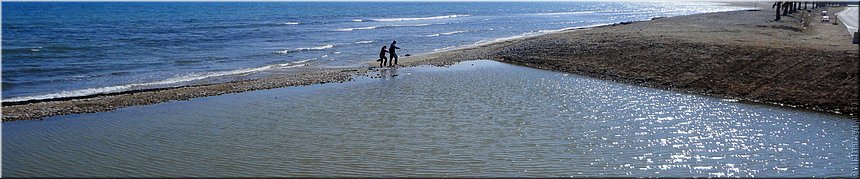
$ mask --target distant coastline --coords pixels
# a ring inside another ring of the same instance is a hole
[[[615,24],[592,28],[564,30],[537,36],[518,38],[403,58],[401,66],[436,65],[447,65],[466,60],[489,59],[525,66],[577,74],[659,88],[757,102],[795,106],[806,109],[852,115],[857,114],[857,55],[856,46],[830,42],[843,37],[829,33],[832,26],[813,25],[810,29],[802,30],[801,18],[789,17],[779,22],[769,22],[773,12],[760,7],[761,11],[736,11],[663,18],[651,21]],[[129,106],[142,105],[263,89],[346,81],[357,75],[365,75],[374,68],[361,67],[357,68],[314,69],[300,70],[293,73],[259,79],[202,85],[142,90],[77,97],[3,103],[3,121],[29,120],[58,115],[106,111]],[[807,72],[831,71],[829,67],[838,67],[834,72],[817,76],[802,76]],[[724,71],[743,66],[754,65],[760,68],[737,71]],[[772,70],[781,71],[795,71],[790,74],[773,74]],[[750,62],[762,59],[781,59],[777,60]],[[713,64],[713,66],[703,66],[695,64]],[[803,38],[797,41],[783,39]],[[765,80],[777,80],[777,84]],[[784,64],[795,64],[789,67]]]

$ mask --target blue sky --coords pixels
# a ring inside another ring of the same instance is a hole
[[[264,1],[268,2],[272,1],[276,2],[280,1],[287,2],[303,1],[320,2],[374,2],[385,1],[408,2],[535,2],[558,1],[593,1],[636,2],[665,2],[669,1],[690,2],[739,2],[737,1],[746,2],[754,1],[761,2],[772,2],[772,0],[464,0],[395,0],[3,0],[6,1],[73,1],[77,2],[82,1],[149,1],[174,1],[178,2],[191,1],[199,1],[240,2],[255,2]],[[840,1],[838,0],[829,0],[832,1]]]
[[[104,2],[160,2],[164,1],[173,2],[309,2],[307,1],[314,2],[548,2],[564,2],[587,1],[601,1],[624,2],[670,2],[674,1],[679,2],[773,2],[773,0],[464,0],[390,0],[3,0],[4,2],[17,1],[63,1],[82,2],[80,1],[89,2],[95,1]],[[858,0],[808,0],[808,2],[813,1],[836,1],[855,2]]]

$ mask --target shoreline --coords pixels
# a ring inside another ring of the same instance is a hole
[[[788,98],[764,98],[706,88],[699,85],[680,84],[676,81],[666,80],[665,74],[653,73],[636,74],[628,71],[648,71],[648,68],[627,68],[603,64],[599,61],[613,61],[611,53],[607,54],[602,50],[580,52],[597,48],[607,48],[612,51],[619,46],[611,44],[624,43],[640,44],[658,39],[646,38],[654,35],[636,37],[625,33],[635,33],[635,27],[640,31],[644,28],[658,29],[666,31],[679,29],[664,29],[658,22],[673,21],[681,21],[692,18],[714,16],[738,16],[745,19],[758,11],[730,11],[652,19],[647,21],[625,22],[586,28],[576,28],[532,36],[510,39],[483,44],[401,58],[399,67],[409,67],[423,65],[444,66],[467,60],[489,59],[511,64],[574,74],[649,87],[695,94],[701,94],[758,103],[797,106],[797,108],[855,116],[858,110],[856,100],[852,104],[843,102],[832,104],[813,104]],[[322,69],[299,71],[285,75],[273,76],[256,79],[221,83],[165,88],[149,89],[74,97],[31,101],[3,102],[3,121],[34,120],[50,116],[108,111],[129,106],[144,105],[232,93],[286,87],[349,81],[358,76],[367,76],[372,71],[378,71],[373,62],[369,62],[369,67]],[[674,42],[682,42],[690,52],[683,52],[673,55],[689,56],[712,46],[727,46],[719,48],[735,49],[734,44],[726,44],[718,41],[702,42],[688,42],[698,40],[675,36]],[[764,48],[768,55],[773,55],[773,51],[787,48],[796,50],[800,45],[779,45],[775,46],[756,44],[741,44],[741,47]],[[781,31],[794,31],[790,28],[792,21],[799,18],[787,18],[776,25],[752,28]],[[600,47],[577,46],[580,48],[568,48],[576,43],[583,44],[582,41],[563,42],[559,39],[583,40],[590,42],[628,40],[612,43],[594,44]],[[651,48],[642,48],[640,58],[664,58],[656,55]],[[546,44],[550,44],[549,50],[569,53],[547,52],[533,54]],[[857,99],[856,81],[853,85],[853,99]],[[857,66],[854,62],[853,79],[857,78]],[[751,34],[754,38],[756,32],[743,32],[741,28],[737,33]],[[591,61],[576,60],[582,56],[587,56]],[[758,51],[742,54],[748,56],[756,56]],[[714,60],[710,58],[692,57],[697,60]],[[850,58],[853,54],[856,63],[856,53],[845,52]],[[660,43],[659,45],[672,47],[673,43]],[[762,8],[761,13],[769,13],[774,11]],[[561,59],[575,57],[567,61],[546,59]],[[757,59],[777,57],[758,56]],[[699,76],[693,82],[707,77]],[[655,64],[660,67],[665,68],[665,64]],[[614,32],[617,36],[605,36]],[[711,39],[711,37],[697,37],[696,38]],[[672,34],[660,34],[660,40],[665,35]],[[655,44],[645,43],[650,47]],[[723,21],[718,18],[712,21]]]
[[[324,69],[291,73],[286,75],[266,77],[258,79],[234,81],[230,82],[176,87],[147,89],[74,97],[58,98],[31,101],[11,102],[3,102],[3,122],[19,120],[36,120],[46,117],[61,115],[89,113],[108,111],[124,107],[153,104],[172,101],[177,101],[226,94],[294,86],[343,82],[352,80],[353,76],[363,73],[367,73],[367,69],[357,68],[340,68],[338,69]]]
[[[856,119],[858,110],[857,73],[857,46],[850,43],[850,36],[844,35],[842,27],[819,23],[802,23],[806,20],[798,17],[809,13],[798,13],[783,17],[783,21],[775,22],[771,21],[773,10],[711,13],[618,24],[609,26],[550,34],[501,45],[481,47],[492,49],[484,58],[523,66],[582,75],[608,80],[655,88],[732,99],[747,102],[789,107],[852,116]],[[816,19],[819,15],[812,15],[805,19]],[[625,55],[621,57],[607,58],[614,55]],[[548,48],[535,48],[548,45]]]

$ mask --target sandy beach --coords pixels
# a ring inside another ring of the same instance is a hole
[[[758,103],[765,103],[856,116],[858,109],[858,46],[851,44],[851,37],[844,33],[844,26],[816,22],[820,17],[820,9],[792,14],[777,22],[772,21],[774,12],[771,8],[758,11],[740,11],[655,19],[651,21],[626,23],[594,28],[573,30],[534,37],[507,41],[449,52],[422,56],[408,60],[407,64],[414,65],[428,64],[443,65],[465,59],[491,59],[518,65],[571,73],[651,87],[720,97]],[[829,12],[839,12],[842,8],[831,8]]]
[[[814,21],[819,18],[818,8],[811,13],[795,13],[778,22],[772,22],[774,12],[768,8],[761,11],[741,11],[703,14],[659,19],[641,22],[624,23],[593,28],[568,30],[539,36],[515,39],[442,52],[401,58],[402,67],[425,65],[443,66],[466,60],[487,59],[525,66],[583,75],[651,87],[755,102],[784,105],[819,111],[824,111],[856,116],[858,109],[858,46],[852,44],[842,25],[823,24]],[[376,64],[372,62],[365,67],[356,68],[318,69],[299,70],[290,74],[235,82],[127,92],[37,101],[3,103],[3,121],[29,120],[58,115],[106,111],[128,106],[143,105],[247,91],[313,84],[348,81],[357,75],[371,75]],[[830,12],[839,12],[831,7]]]

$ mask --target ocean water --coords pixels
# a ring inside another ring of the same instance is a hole
[[[404,68],[382,71],[382,78],[362,78],[349,82],[263,90],[126,108],[108,112],[57,116],[38,121],[15,121],[2,123],[2,171],[6,177],[94,177],[98,176],[157,177],[222,177],[303,176],[330,177],[342,176],[439,177],[757,177],[833,177],[856,178],[858,173],[858,125],[851,117],[763,105],[749,104],[705,96],[686,94],[489,61],[470,61],[447,67]]]
[[[427,53],[502,39],[552,32],[560,29],[598,25],[626,21],[647,20],[653,17],[736,10],[741,9],[716,3],[688,3],[558,2],[541,2],[525,3],[503,2],[464,3],[450,2],[253,2],[246,3],[220,2],[2,2],[2,87],[3,101],[19,101],[74,96],[139,89],[226,81],[264,76],[274,71],[287,71],[299,68],[323,68],[360,66],[364,61],[375,60],[380,48],[396,39],[400,47],[399,55]]]

